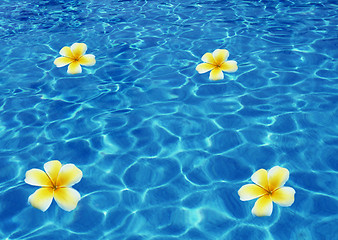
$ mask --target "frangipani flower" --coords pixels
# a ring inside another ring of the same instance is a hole
[[[47,210],[51,204],[53,199],[54,198],[57,203],[60,207],[66,211],[72,211],[76,206],[81,197],[79,193],[74,189],[70,187],[72,186],[80,181],[82,177],[82,171],[73,164],[68,164],[62,165],[58,160],[54,160],[48,162],[44,164],[44,168],[45,172],[39,169],[32,169],[26,172],[25,182],[31,185],[37,186],[41,186],[41,188],[35,191],[33,194],[29,196],[28,201],[32,206],[43,211],[43,212]]]
[[[264,168],[257,171],[252,175],[251,180],[256,184],[248,184],[241,187],[238,192],[241,201],[246,201],[258,198],[252,210],[253,214],[260,217],[263,216],[269,216],[272,214],[273,206],[273,202],[281,206],[287,207],[292,205],[294,201],[295,190],[290,187],[283,187],[285,183],[289,177],[289,171],[285,168],[275,166],[267,172]]]
[[[64,57],[59,57],[55,59],[54,63],[57,67],[61,67],[65,66],[69,64],[67,73],[74,74],[81,73],[82,71],[81,65],[88,66],[92,66],[96,63],[95,56],[91,54],[85,54],[85,53],[87,49],[87,45],[84,43],[75,43],[70,47],[66,46],[61,49],[59,53]]]
[[[202,61],[205,62],[198,65],[197,64],[196,70],[201,74],[207,72],[211,70],[209,78],[211,80],[219,80],[224,79],[224,75],[222,71],[229,72],[236,72],[238,68],[237,66],[237,62],[232,60],[228,61],[226,61],[229,55],[229,52],[225,49],[217,49],[212,53],[205,53],[202,57]]]

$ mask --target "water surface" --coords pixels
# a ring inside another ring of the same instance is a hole
[[[222,239],[337,239],[338,211],[337,186],[338,156],[338,84],[338,52],[337,1],[195,1],[191,0],[147,1],[83,1],[41,1],[5,0],[0,2],[0,169],[0,238],[33,240],[58,239],[170,240],[177,239],[209,240]],[[24,183],[25,172],[32,168],[42,168],[44,163],[57,158],[63,163],[73,163],[83,171],[84,176],[81,182],[74,186],[83,196],[77,208],[69,213],[60,209],[55,203],[44,213],[30,206],[26,199],[37,189]],[[275,206],[271,217],[259,218],[252,216],[251,209],[255,201],[241,202],[236,192],[241,186],[250,182],[251,175],[260,168],[269,169],[276,165],[282,166],[290,170],[290,178],[286,185],[296,189],[295,203],[287,208]],[[238,61],[239,70],[235,73],[225,75],[225,79],[217,82],[208,80],[208,74],[199,74],[194,70],[203,54],[219,48],[229,49],[230,59]],[[84,67],[82,75],[68,75],[65,68],[56,68],[53,63],[60,49],[75,42],[85,42],[88,46],[88,53],[96,55],[97,63],[92,67]]]

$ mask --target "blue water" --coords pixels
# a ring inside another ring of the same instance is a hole
[[[159,240],[276,239],[281,240],[338,239],[338,63],[338,5],[335,0],[245,1],[142,0],[137,1],[95,0],[64,1],[60,0],[1,0],[0,6],[0,239],[51,240],[55,239],[136,240]],[[77,208],[69,213],[62,210],[55,203],[44,213],[27,204],[27,199],[37,188],[24,183],[25,172],[32,168],[43,168],[43,163],[56,158],[63,163],[73,163],[83,171],[83,180],[74,186],[82,196]],[[252,216],[251,211],[255,201],[241,202],[237,193],[239,187],[251,182],[250,176],[260,168],[270,169],[277,164],[290,170],[290,178],[286,185],[296,189],[295,202],[290,208],[274,205],[273,216],[261,218]],[[195,68],[203,54],[218,48],[227,48],[230,53],[229,59],[237,61],[239,68],[237,72],[225,75],[225,80],[210,81],[207,74],[198,74]],[[96,55],[96,66],[82,68],[84,73],[72,76],[66,73],[67,68],[56,68],[53,62],[61,48],[76,42],[85,42],[88,47],[87,53]]]

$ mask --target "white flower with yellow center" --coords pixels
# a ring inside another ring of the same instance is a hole
[[[71,74],[75,74],[83,72],[82,71],[81,65],[88,66],[92,66],[96,64],[95,56],[91,54],[85,54],[85,53],[87,49],[87,45],[84,43],[75,43],[70,47],[66,46],[61,49],[59,53],[64,57],[59,57],[55,59],[54,63],[57,67],[61,67],[65,66],[69,64],[67,73]]]
[[[43,212],[47,210],[51,204],[53,199],[54,198],[57,203],[60,207],[66,211],[71,211],[76,208],[77,204],[81,197],[79,193],[74,189],[70,187],[72,186],[80,181],[82,177],[82,171],[73,164],[68,164],[62,165],[58,160],[54,160],[48,162],[44,164],[44,168],[45,172],[39,169],[32,169],[26,172],[25,183],[35,186],[40,186],[41,188],[37,190],[31,195],[29,196],[28,201],[32,206],[43,211]]]
[[[197,64],[196,70],[201,74],[207,72],[211,70],[209,78],[211,80],[219,80],[224,79],[224,76],[223,71],[228,72],[236,72],[238,68],[237,66],[237,62],[232,60],[228,61],[226,60],[229,56],[229,52],[225,49],[217,49],[212,53],[205,53],[202,57],[202,61],[205,62],[198,65]]]
[[[268,171],[261,169],[257,171],[252,175],[251,180],[256,184],[248,184],[241,187],[238,192],[241,201],[246,201],[258,198],[252,210],[252,214],[260,217],[263,216],[269,216],[272,214],[273,206],[273,202],[281,206],[287,207],[292,205],[294,201],[295,190],[290,187],[284,187],[285,182],[289,179],[289,171],[285,168],[275,166]]]

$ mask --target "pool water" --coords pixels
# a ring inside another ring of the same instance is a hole
[[[338,239],[338,63],[338,5],[336,0],[243,1],[138,0],[80,0],[76,1],[56,0],[1,0],[0,8],[0,239],[51,240],[55,239],[136,240],[159,240],[276,239],[281,240]],[[42,169],[45,162],[58,158],[63,164],[73,163],[83,171],[83,179],[73,187],[80,192],[82,198],[73,212],[65,212],[54,202],[45,213],[28,205],[27,199],[37,188],[24,183],[25,171],[34,168]],[[291,175],[286,185],[296,189],[295,202],[291,207],[274,206],[272,216],[260,218],[252,215],[251,210],[255,201],[241,202],[237,193],[239,187],[251,182],[250,176],[260,168],[269,169],[277,165],[287,168]],[[85,42],[88,47],[87,53],[96,55],[97,64],[91,67],[83,67],[83,74],[67,75],[67,68],[57,68],[53,63],[60,49],[76,42]],[[207,73],[199,74],[195,69],[203,54],[219,48],[229,49],[230,59],[238,62],[238,72],[225,74],[224,80],[210,81]]]

